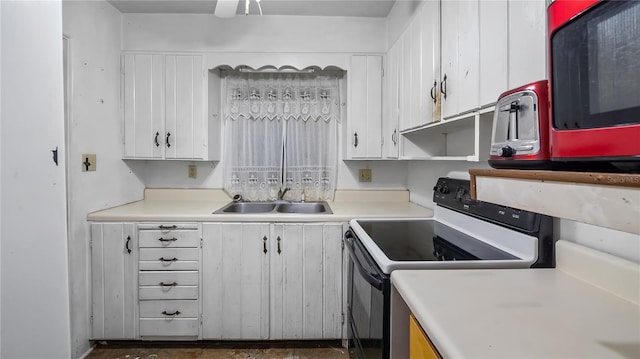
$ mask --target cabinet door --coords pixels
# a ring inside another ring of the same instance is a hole
[[[207,129],[204,125],[204,81],[203,56],[179,55],[166,55],[165,61],[165,157],[181,159],[201,159],[205,157]]]
[[[479,93],[480,97],[479,101],[481,106],[489,105],[496,102],[499,95],[508,89],[507,76],[508,61],[507,48],[507,0],[480,0],[479,4],[480,38],[480,89]]]
[[[244,340],[267,339],[269,335],[269,240],[270,242],[269,224],[253,223],[216,223],[212,224],[203,224],[202,281],[202,339],[240,339]]]
[[[137,335],[138,314],[137,309],[137,242],[134,225],[129,223],[91,223],[92,312],[92,339],[135,339]]]
[[[422,51],[422,95],[420,105],[420,117],[422,120],[422,124],[439,121],[441,116],[440,109],[440,90],[439,86],[440,72],[440,8],[439,1],[435,0],[428,0],[421,9],[420,18],[422,25],[421,31]]]
[[[406,29],[398,40],[399,46],[399,76],[399,125],[401,131],[411,128],[413,124],[411,120],[411,113],[410,108],[411,104],[410,99],[411,77],[411,59],[410,42],[411,32]]]
[[[124,87],[123,91],[124,109],[124,139],[125,145],[124,158],[164,158],[164,133],[163,94],[163,56],[148,54],[125,54],[123,58],[124,66]]]
[[[342,250],[341,246],[342,236],[342,224],[275,224],[273,236],[275,240],[271,242],[271,274],[270,339],[342,339]]]
[[[409,48],[410,64],[410,86],[409,91],[410,127],[417,127],[427,122],[421,116],[422,90],[423,86],[422,81],[422,62],[421,17],[417,14],[411,21],[408,29],[406,30],[410,32]]]
[[[472,110],[478,107],[479,95],[479,37],[478,0],[464,0],[460,1],[441,1],[441,10],[442,72],[442,118],[448,118],[460,113]]]
[[[509,19],[509,24],[508,28],[509,38],[508,52],[509,56],[509,89],[547,78],[546,63],[546,2],[542,0],[525,0],[523,1],[509,1],[508,5]]]
[[[351,59],[351,67],[348,74],[349,84],[349,111],[347,141],[347,155],[348,159],[361,158],[381,158],[382,87],[382,56],[354,55]]]
[[[399,49],[401,48],[399,40],[388,52],[387,59],[385,63],[384,84],[383,92],[384,102],[384,114],[382,122],[382,158],[398,158],[398,92],[399,62],[400,58]]]

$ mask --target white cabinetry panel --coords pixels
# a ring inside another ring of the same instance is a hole
[[[276,240],[271,242],[271,280],[270,339],[341,339],[342,323],[342,224],[275,224],[273,236]]]
[[[509,16],[509,24],[508,28],[509,40],[508,52],[509,60],[509,88],[514,88],[547,78],[546,63],[547,58],[546,43],[546,0],[523,0],[521,1],[509,1],[508,6]]]
[[[269,224],[251,223],[216,223],[214,224],[203,224],[203,242],[202,299],[203,303],[202,322],[202,335],[204,339],[268,339],[269,277]]]
[[[346,139],[346,153],[347,159],[357,159],[380,158],[382,149],[381,129],[382,123],[382,55],[353,55],[351,59],[351,63],[348,75],[348,109],[349,113]]]
[[[508,65],[507,42],[508,33],[507,32],[508,0],[480,0],[479,5],[480,33],[480,88],[479,93],[481,106],[492,104],[496,102],[500,94],[508,89],[507,74]]]
[[[389,159],[398,158],[398,113],[399,107],[398,103],[399,77],[400,72],[399,67],[401,43],[397,42],[388,52],[385,63],[385,69],[383,93],[383,108],[382,131],[382,157]]]
[[[134,224],[130,223],[91,223],[92,309],[92,339],[135,339],[137,335],[137,303],[138,299],[137,294],[137,243]]]
[[[206,81],[202,55],[126,53],[123,57],[123,86],[125,159],[165,159],[216,160],[209,157],[208,147],[209,129],[205,112]]]

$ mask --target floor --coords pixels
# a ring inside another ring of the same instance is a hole
[[[224,348],[168,346],[142,346],[134,344],[125,346],[119,345],[99,345],[85,358],[90,359],[228,359],[332,359],[349,359],[348,350],[338,346],[333,347],[305,348]]]

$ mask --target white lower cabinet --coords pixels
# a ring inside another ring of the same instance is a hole
[[[257,339],[268,339],[269,262],[268,243],[270,236],[270,227],[268,223],[204,223],[203,227],[202,278],[202,339],[248,340]]]
[[[340,339],[344,338],[344,257],[342,245],[343,223],[205,223],[177,224],[91,223],[92,290],[92,338],[98,340],[110,339],[183,340],[207,339],[214,340],[305,340]]]
[[[131,223],[91,223],[91,249],[92,289],[92,310],[91,319],[93,339],[136,339],[138,335],[138,305],[137,277],[138,251],[135,224]]]
[[[202,339],[238,339],[242,340],[261,339],[341,339],[343,314],[342,223],[322,224],[215,223],[203,224],[202,315]]]
[[[340,339],[342,335],[342,224],[274,224],[271,243],[270,284],[270,339]]]

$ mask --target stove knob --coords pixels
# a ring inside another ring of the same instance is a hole
[[[439,192],[443,194],[447,194],[451,192],[450,191],[448,187],[446,186],[444,186],[440,188]]]
[[[512,147],[508,146],[501,147],[503,148],[498,149],[498,155],[502,157],[511,157],[516,154],[514,153],[516,152]]]

